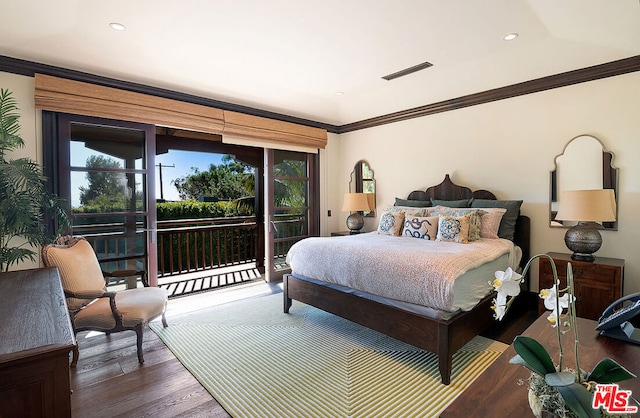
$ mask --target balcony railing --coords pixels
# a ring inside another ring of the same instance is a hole
[[[257,262],[258,235],[255,217],[236,217],[232,218],[221,218],[201,220],[158,221],[158,277],[163,277],[219,268],[240,264]]]
[[[238,217],[163,221],[157,222],[158,275],[160,286],[168,289],[171,296],[187,294],[260,278],[259,269],[263,264],[263,254],[258,254],[262,247],[258,245],[259,233],[255,216]],[[102,268],[108,271],[128,269],[144,270],[146,233],[142,224],[135,225],[136,233],[132,236],[124,232],[124,224],[112,224],[74,226],[74,234],[83,235],[89,240],[97,254]],[[277,231],[274,238],[274,257],[283,263],[287,252],[294,243],[306,237],[305,221],[303,217],[288,215],[276,215],[275,224]],[[109,285],[136,285],[130,278],[124,278],[119,281],[109,283]]]

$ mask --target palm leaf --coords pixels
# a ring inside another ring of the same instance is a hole
[[[69,222],[64,202],[47,190],[46,179],[37,163],[28,158],[9,160],[5,158],[7,153],[25,144],[18,134],[20,129],[17,103],[8,90],[0,88],[0,270],[8,270],[13,264],[28,260],[35,261],[34,247],[54,241],[57,229],[66,227]],[[49,219],[53,220],[54,228],[49,230],[46,225]]]
[[[17,102],[8,89],[0,89],[0,155],[4,155],[5,152],[18,148],[24,145],[24,142],[18,135],[20,127],[19,122],[19,118]]]

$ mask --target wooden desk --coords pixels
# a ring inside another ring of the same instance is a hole
[[[69,353],[76,344],[58,272],[56,268],[49,268],[0,273],[0,418],[19,417],[71,417],[69,365]]]
[[[445,418],[474,416],[481,417],[526,417],[533,416],[528,404],[526,381],[531,373],[525,367],[507,363],[516,354],[512,345],[459,396],[439,417]],[[577,318],[580,346],[579,344],[580,367],[590,372],[598,361],[606,357],[612,358],[636,375],[640,375],[640,346],[631,344],[601,336],[595,331],[596,321],[581,318]],[[545,347],[556,363],[558,359],[558,349],[556,329],[551,326],[544,313],[522,334],[536,339]],[[575,368],[573,348],[573,333],[567,333],[563,338],[564,357],[563,366]],[[633,397],[640,398],[640,378],[619,382],[621,388],[632,391]],[[519,386],[519,381],[525,382]]]

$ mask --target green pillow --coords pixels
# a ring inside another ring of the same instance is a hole
[[[435,199],[431,198],[431,202],[433,206],[439,206],[437,205],[453,208],[469,208],[470,206],[470,201],[474,199],[451,200],[443,200]]]
[[[395,198],[395,202],[394,206],[420,207],[431,207],[432,205],[430,201],[416,200],[411,200],[405,199]]]
[[[498,232],[498,236],[513,241],[515,233],[515,227],[517,219],[520,213],[520,208],[523,201],[521,200],[498,200],[478,199],[474,199],[471,203],[471,208],[503,208],[508,211],[503,215]]]

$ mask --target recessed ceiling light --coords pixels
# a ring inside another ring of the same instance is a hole
[[[335,93],[337,96],[341,96],[344,95],[344,92],[339,91]]]
[[[120,31],[124,31],[126,29],[125,25],[121,24],[122,23],[112,22],[114,23],[110,23],[109,25],[112,29]]]
[[[506,35],[502,38],[506,41],[510,41],[515,39],[520,35],[517,33],[510,33]]]

